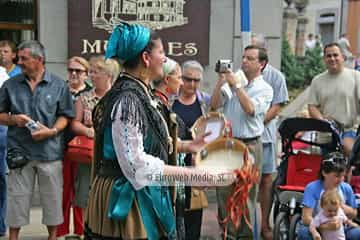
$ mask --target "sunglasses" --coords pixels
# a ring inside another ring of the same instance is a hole
[[[182,79],[187,82],[191,82],[194,81],[196,83],[200,82],[201,79],[199,78],[193,78],[185,76],[182,76]]]
[[[69,73],[71,73],[75,72],[76,74],[80,74],[84,72],[86,72],[86,70],[81,69],[69,68],[67,69]]]
[[[338,165],[345,165],[347,164],[347,160],[345,158],[338,156],[334,156],[336,157],[333,157],[322,160],[322,164],[325,165],[327,164],[335,166]]]

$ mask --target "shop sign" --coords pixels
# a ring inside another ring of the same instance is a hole
[[[190,59],[195,59],[204,65],[208,65],[209,55],[209,46],[210,0],[68,0],[68,22],[69,30],[68,43],[69,57],[77,55],[82,56],[87,58],[95,54],[104,54],[107,44],[107,40],[112,29],[122,21],[144,25],[158,32],[162,39],[167,56],[168,56],[180,62]]]

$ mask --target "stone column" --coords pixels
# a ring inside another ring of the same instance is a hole
[[[306,35],[305,37],[306,30],[306,26],[308,22],[308,20],[304,13],[306,7],[308,3],[308,0],[295,0],[295,6],[298,11],[298,22],[296,32],[296,47],[295,54],[298,56],[304,56],[305,52],[304,50],[305,50],[304,46]]]
[[[298,15],[296,9],[295,9],[293,4],[293,0],[286,0],[287,6],[284,10],[283,15],[283,34],[287,39],[289,43],[292,53],[295,53],[296,45],[296,31],[298,22],[297,15]]]

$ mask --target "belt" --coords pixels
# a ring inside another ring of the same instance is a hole
[[[234,137],[234,138],[239,140],[245,143],[248,143],[256,141],[261,138],[259,137],[261,136],[255,136],[257,137],[247,138],[240,138]]]

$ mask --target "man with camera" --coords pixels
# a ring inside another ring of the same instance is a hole
[[[226,119],[231,122],[233,137],[243,141],[249,148],[255,159],[255,164],[259,171],[261,171],[262,163],[262,149],[261,136],[264,130],[264,119],[273,97],[273,91],[270,85],[265,82],[261,74],[261,72],[268,59],[265,49],[253,45],[245,47],[242,59],[241,69],[235,73],[229,68],[221,66],[221,61],[216,65],[220,65],[216,69],[219,73],[219,78],[216,84],[211,100],[211,108],[216,109],[222,106]],[[257,215],[261,214],[257,211],[257,201],[258,185],[254,185],[251,190],[249,196],[248,207],[253,231],[249,228],[243,220],[240,224],[240,229],[236,230],[233,224],[228,224],[227,229],[229,237],[235,239],[250,238],[260,239],[255,237],[258,233],[258,229],[256,229],[259,224]],[[219,209],[219,218],[224,219],[227,214],[225,208],[226,200],[231,192],[232,187],[227,188],[222,188],[217,194]]]
[[[48,240],[56,240],[56,226],[63,222],[62,209],[62,169],[63,145],[62,130],[67,126],[69,119],[74,117],[74,112],[71,95],[65,81],[51,73],[45,68],[45,50],[41,43],[34,41],[25,41],[19,45],[18,50],[19,63],[23,73],[16,76],[5,82],[0,91],[0,124],[8,125],[8,153],[7,160],[10,171],[8,177],[8,195],[6,221],[9,226],[9,240],[19,239],[20,228],[29,223],[31,201],[36,177],[39,185],[39,191],[43,213],[42,221],[47,227],[49,235]]]

